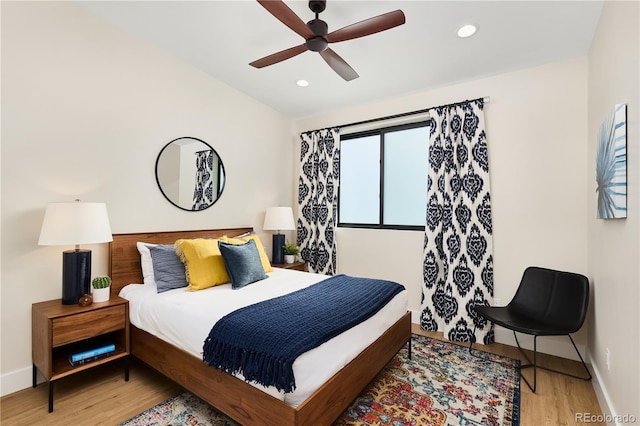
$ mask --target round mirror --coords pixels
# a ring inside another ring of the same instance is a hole
[[[156,178],[159,188],[166,199],[179,208],[189,211],[197,211],[206,209],[215,203],[219,198],[224,188],[225,180],[224,166],[217,152],[207,143],[199,139],[191,137],[182,137],[173,140],[163,147],[156,160]]]

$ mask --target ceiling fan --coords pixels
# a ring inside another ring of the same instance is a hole
[[[264,8],[280,21],[306,40],[303,44],[269,55],[250,63],[253,67],[262,68],[291,58],[308,50],[318,52],[328,65],[345,80],[349,81],[358,77],[356,71],[343,59],[328,46],[329,44],[358,38],[390,29],[405,23],[405,15],[400,9],[373,17],[328,33],[328,24],[319,18],[319,14],[325,10],[327,0],[315,0],[309,1],[309,7],[315,14],[315,18],[305,24],[282,0],[257,0]]]

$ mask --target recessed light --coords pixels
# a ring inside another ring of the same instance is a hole
[[[307,87],[309,84],[309,82],[303,79],[296,81],[296,84],[301,87]]]
[[[466,38],[471,36],[475,34],[477,30],[477,26],[470,24],[462,26],[458,31],[457,34],[460,38]]]

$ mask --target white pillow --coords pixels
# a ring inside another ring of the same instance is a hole
[[[153,244],[141,242],[137,242],[137,247],[140,254],[141,260],[141,266],[143,278],[144,285],[151,285],[156,286],[152,259],[149,247],[155,246],[158,244]]]

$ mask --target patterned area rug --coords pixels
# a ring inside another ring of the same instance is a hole
[[[483,361],[469,354],[467,347],[414,334],[412,341],[412,360],[407,360],[407,351],[404,347],[334,424],[337,425],[389,425],[393,426],[454,425],[490,425],[519,426],[520,376],[517,360],[481,351],[483,356],[498,362]],[[125,422],[120,426],[163,425],[207,425],[224,426],[238,424],[190,393],[183,392]]]

